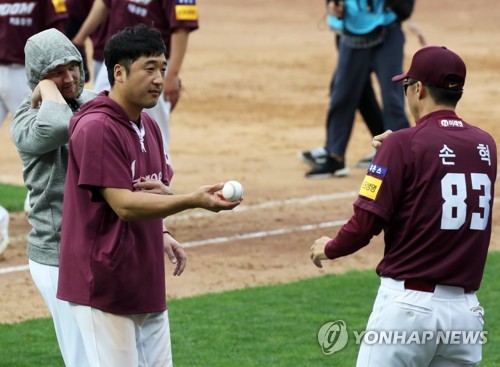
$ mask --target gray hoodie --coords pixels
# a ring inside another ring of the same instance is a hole
[[[25,45],[26,73],[32,91],[48,72],[61,65],[65,65],[73,61],[79,61],[81,75],[80,92],[76,100],[63,104],[44,100],[39,109],[31,109],[31,94],[25,98],[13,118],[11,125],[11,137],[16,146],[23,163],[23,175],[25,184],[29,190],[31,210],[27,219],[33,228],[28,237],[27,255],[30,260],[46,265],[59,266],[59,249],[62,214],[62,204],[67,165],[69,133],[68,129],[70,119],[81,105],[95,97],[95,93],[84,90],[84,74],[81,55],[77,49],[64,34],[55,29],[49,29],[30,37]]]

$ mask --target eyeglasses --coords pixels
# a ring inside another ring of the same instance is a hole
[[[403,83],[403,87],[405,96],[407,95],[407,91],[408,87],[418,82],[417,80],[411,79],[407,81],[404,81]]]

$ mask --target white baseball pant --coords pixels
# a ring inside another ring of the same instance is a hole
[[[79,326],[84,342],[89,362],[92,367],[173,367],[172,358],[168,312],[127,315],[120,315],[104,312],[98,309],[87,306],[70,303],[71,310]]]
[[[33,280],[49,309],[52,316],[58,342],[64,362],[66,367],[90,367],[86,357],[83,341],[77,325],[74,319],[68,302],[60,300],[56,298],[59,271],[59,267],[45,265],[29,260],[29,268]]]
[[[479,336],[474,343],[465,343],[461,340],[450,338],[448,343],[442,341],[446,339],[436,339],[437,331],[452,332],[468,331],[479,335],[483,330],[483,311],[474,292],[465,294],[463,288],[437,285],[434,293],[405,289],[404,282],[382,277],[377,296],[365,331],[387,332],[394,331],[406,331],[422,336],[432,332],[433,338],[422,343],[417,342],[407,343],[374,343],[364,338],[360,348],[356,367],[378,367],[382,366],[415,367],[425,366],[434,367],[470,367],[478,365],[482,357],[482,347]]]
[[[9,228],[9,214],[7,210],[1,206],[0,207],[0,257],[6,249],[8,245],[9,241],[8,226]]]
[[[9,64],[7,65],[0,65],[0,128],[9,112],[14,114],[25,97],[31,93],[31,91],[28,84],[24,65],[14,64]]]

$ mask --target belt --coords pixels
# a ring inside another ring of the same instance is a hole
[[[406,280],[405,279],[404,284],[405,289],[408,289],[417,291],[421,291],[425,292],[434,293],[437,284],[433,284],[428,282],[416,280]]]
[[[417,280],[406,280],[405,279],[404,284],[405,289],[408,289],[418,291],[426,292],[430,293],[434,293],[434,292],[436,288],[436,284],[430,283],[425,281]],[[464,289],[464,293],[473,293],[474,291],[475,290],[468,289]]]

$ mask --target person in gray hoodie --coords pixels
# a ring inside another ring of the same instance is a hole
[[[27,250],[30,272],[35,284],[42,295],[52,315],[59,347],[66,366],[89,367],[79,331],[69,309],[69,304],[56,298],[59,270],[59,255],[64,187],[65,183],[67,166],[69,133],[68,129],[70,119],[79,109],[81,105],[95,97],[95,93],[84,89],[84,75],[82,58],[78,50],[64,34],[55,29],[50,29],[36,34],[29,38],[25,46],[26,66],[26,73],[32,93],[25,98],[13,118],[11,125],[11,136],[23,163],[23,178],[29,192],[31,210],[27,216],[32,229],[28,237]]]

